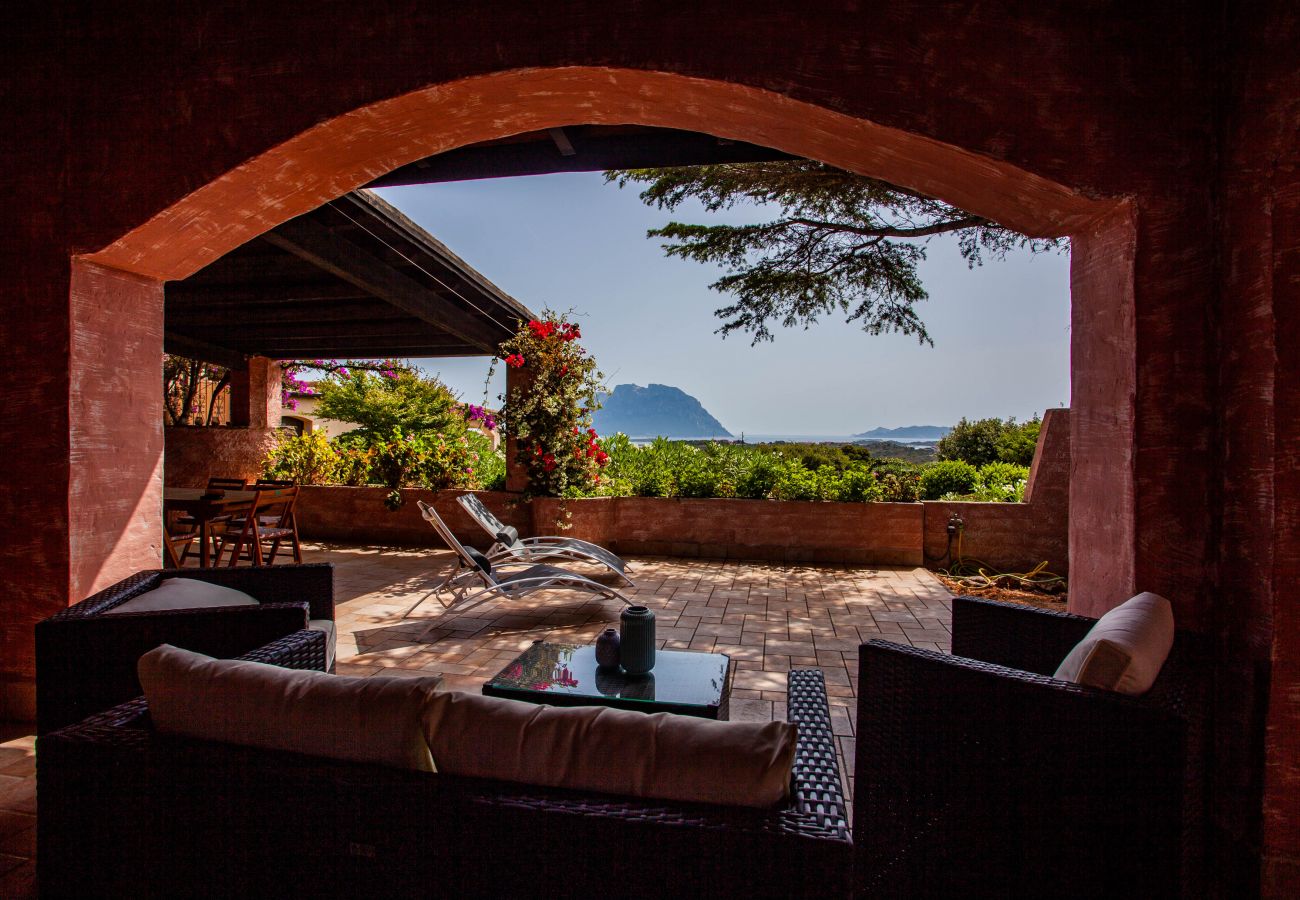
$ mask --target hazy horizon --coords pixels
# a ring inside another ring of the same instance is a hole
[[[914,338],[896,335],[871,336],[831,315],[810,329],[777,329],[775,342],[750,347],[748,335],[719,336],[713,310],[730,301],[707,286],[722,274],[718,267],[668,258],[645,231],[670,221],[746,223],[766,220],[772,213],[747,205],[710,217],[696,204],[685,204],[672,214],[642,205],[635,190],[606,185],[599,172],[484,180],[383,189],[382,195],[501,288],[535,312],[572,309],[608,384],[671,384],[694,397],[732,433],[844,436],[882,427],[954,424],[959,418],[1012,417],[1023,420],[1069,401],[1069,254],[1015,252],[970,271],[951,237],[933,237],[919,272],[931,298],[917,306],[936,346],[919,346]],[[470,402],[482,402],[488,358],[416,360]],[[500,366],[486,399],[495,406],[505,380]]]

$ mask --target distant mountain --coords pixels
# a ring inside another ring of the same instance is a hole
[[[731,433],[715,418],[707,412],[697,399],[672,386],[653,384],[643,387],[631,384],[615,386],[613,393],[601,396],[603,407],[593,415],[593,425],[601,435],[622,432],[633,438],[650,438],[658,436],[677,438],[732,437]]]
[[[951,427],[924,425],[915,425],[896,428],[888,428],[878,427],[866,432],[853,435],[854,439],[867,439],[901,441],[936,441],[944,437],[951,431]]]

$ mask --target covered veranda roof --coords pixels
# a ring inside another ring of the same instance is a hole
[[[451,252],[448,248],[370,190],[351,192],[252,240],[184,280],[166,285],[164,345],[166,352],[237,368],[251,355],[275,358],[361,358],[495,355],[497,346],[514,332],[519,322],[535,315]]]

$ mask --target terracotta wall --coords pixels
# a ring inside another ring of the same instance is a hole
[[[1026,491],[1026,502],[1020,504],[925,501],[925,554],[928,565],[945,568],[958,551],[956,540],[949,546],[946,527],[951,516],[958,513],[964,523],[960,550],[965,558],[978,560],[1002,571],[1023,572],[1045,561],[1051,571],[1065,576],[1070,573],[1069,533],[1072,459],[1070,409],[1050,409],[1045,414]],[[1071,583],[1070,610],[1090,615],[1089,581],[1082,579],[1078,585]]]
[[[132,414],[159,402],[152,377],[160,286],[264,230],[403,162],[472,139],[582,121],[630,121],[690,128],[800,152],[879,175],[1030,230],[1080,233],[1084,261],[1132,255],[1132,366],[1107,361],[1106,341],[1125,337],[1112,318],[1076,318],[1076,335],[1075,458],[1091,472],[1072,493],[1074,580],[1093,578],[1099,603],[1115,602],[1131,582],[1171,596],[1182,621],[1214,628],[1224,641],[1216,753],[1222,833],[1243,873],[1263,854],[1268,894],[1300,894],[1300,777],[1295,770],[1300,693],[1300,626],[1290,594],[1300,567],[1293,519],[1300,502],[1297,282],[1297,13],[1292,2],[1189,4],[959,4],[754,1],[743,5],[710,0],[661,11],[583,0],[548,6],[288,3],[202,4],[155,15],[147,6],[33,4],[11,17],[0,80],[4,206],[13,228],[1,245],[0,430],[7,450],[0,514],[0,688],[31,685],[31,624],[146,553],[161,516],[145,501],[126,522],[116,501],[107,517],[74,514],[74,506],[120,496],[146,501],[157,488],[158,418]],[[73,302],[72,267],[85,255],[153,282],[108,281],[99,306]],[[1080,211],[1122,198],[1132,205],[1131,242],[1101,235]],[[1083,277],[1074,288],[1075,309],[1114,309],[1114,278]],[[74,395],[94,409],[84,429],[68,413]],[[123,468],[117,453],[144,452]]]
[[[251,482],[263,476],[265,456],[275,447],[280,428],[200,427],[166,427],[164,481],[167,487],[205,487],[209,476],[243,477]]]
[[[677,499],[629,497],[575,501],[534,500],[534,529],[556,535],[556,524],[568,513],[573,535],[606,544],[619,553],[829,563],[921,565],[922,506],[918,504],[869,503],[863,504],[713,499]]]
[[[1300,71],[1295,48],[1300,45],[1300,10],[1292,3],[1261,16],[1251,4],[1232,5],[1230,56],[1225,63],[1222,102],[1229,111],[1222,123],[1221,273],[1224,282],[1218,314],[1223,344],[1220,363],[1224,457],[1220,554],[1224,585],[1213,623],[1222,645],[1216,712],[1221,736],[1215,778],[1216,863],[1223,871],[1250,876],[1261,854],[1263,890],[1267,896],[1300,896],[1300,605],[1295,596],[1300,577],[1300,329]]]
[[[383,505],[389,489],[377,487],[305,486],[301,491],[296,512],[300,533],[306,539],[341,543],[444,547],[433,527],[422,519],[416,500],[432,503],[462,543],[486,550],[493,542],[492,538],[469,517],[454,499],[464,491],[403,490],[404,504],[394,512]],[[529,507],[515,495],[499,492],[475,492],[503,523],[516,527],[523,535],[531,533],[532,516]]]

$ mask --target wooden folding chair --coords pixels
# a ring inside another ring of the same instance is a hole
[[[192,529],[184,531],[170,529],[164,522],[163,534],[164,568],[182,568],[185,557],[189,551],[191,545],[198,536],[197,530]]]
[[[294,516],[298,487],[258,490],[256,498],[242,517],[232,521],[230,528],[222,537],[215,564],[219,565],[227,547],[231,552],[229,566],[235,566],[241,558],[248,558],[254,566],[272,565],[283,541],[290,542],[295,563],[302,563],[300,544]],[[271,544],[268,556],[263,553],[263,543]]]
[[[239,477],[209,476],[206,487],[207,492],[229,490],[242,491],[248,488],[247,480]],[[215,551],[218,535],[228,527],[231,518],[228,514],[212,519],[209,523],[209,533]],[[188,527],[194,530],[198,528],[198,522],[191,517],[182,515],[177,518],[173,524],[177,527]],[[178,557],[182,565],[191,552],[198,553],[187,543]]]

